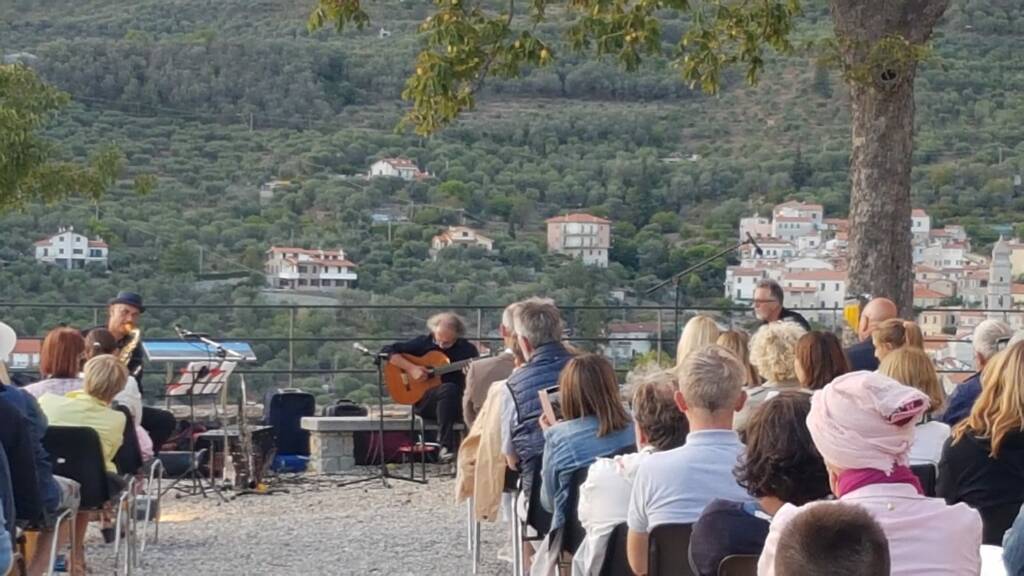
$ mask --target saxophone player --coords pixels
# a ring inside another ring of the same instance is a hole
[[[108,315],[106,328],[117,340],[119,352],[114,355],[124,358],[128,371],[137,381],[140,393],[145,397],[143,386],[143,352],[139,329],[139,322],[146,309],[144,305],[142,296],[134,292],[120,291],[117,296],[108,302]],[[161,447],[174,433],[176,426],[176,420],[171,412],[148,406],[143,406],[142,411],[141,425],[149,434],[153,442],[154,452],[159,452]]]

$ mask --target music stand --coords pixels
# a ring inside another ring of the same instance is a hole
[[[426,479],[418,479],[413,476],[394,475],[389,470],[385,459],[384,446],[384,434],[385,430],[384,421],[384,379],[383,375],[384,363],[388,361],[389,355],[381,352],[373,352],[356,343],[354,347],[365,356],[372,358],[377,370],[378,398],[378,436],[375,451],[379,461],[379,471],[369,476],[338,483],[339,488],[376,480],[380,480],[384,488],[390,488],[389,479],[399,480],[421,484],[427,484]],[[415,438],[413,440],[415,447]]]

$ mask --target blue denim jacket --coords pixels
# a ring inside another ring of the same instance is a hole
[[[1003,547],[1003,560],[1008,576],[1024,576],[1024,507],[1022,507],[1014,523],[1004,536]]]
[[[564,524],[569,487],[573,471],[583,467],[588,467],[598,458],[635,444],[634,428],[632,423],[603,437],[598,437],[599,422],[595,416],[586,416],[581,418],[558,423],[544,432],[545,442],[542,464],[542,479],[541,504],[553,514],[551,530],[555,530]]]

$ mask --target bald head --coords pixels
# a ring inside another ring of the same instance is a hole
[[[898,308],[894,302],[887,298],[875,298],[868,302],[862,311],[858,329],[858,336],[861,341],[870,338],[872,330],[879,324],[887,320],[899,317]]]

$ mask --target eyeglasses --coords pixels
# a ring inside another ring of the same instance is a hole
[[[778,301],[774,299],[754,299],[753,302],[754,305],[767,304],[775,303]]]
[[[1001,351],[1005,349],[1008,345],[1012,337],[1006,336],[1008,337],[1002,337],[996,340],[996,350]]]

